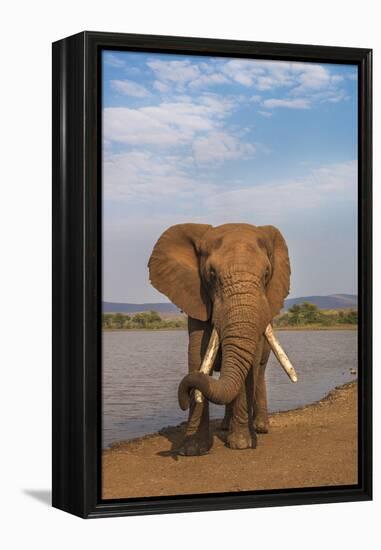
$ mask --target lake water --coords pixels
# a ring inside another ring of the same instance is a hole
[[[103,333],[103,446],[107,447],[113,442],[129,439],[154,432],[165,426],[177,424],[187,419],[187,413],[180,410],[177,400],[178,383],[187,372],[187,351],[188,335],[186,331],[117,331]],[[320,399],[336,386],[356,379],[358,375],[350,373],[351,369],[357,369],[357,331],[279,331],[277,335],[297,371],[299,380],[297,384],[291,383],[272,353],[266,370],[269,406],[269,411],[280,411],[299,407]],[[224,413],[224,406],[211,405],[211,418],[221,418]]]

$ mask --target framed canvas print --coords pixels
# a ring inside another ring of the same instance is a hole
[[[372,493],[371,418],[371,50],[333,47],[86,32],[53,43],[53,506],[83,517],[93,517],[314,503],[369,500]]]

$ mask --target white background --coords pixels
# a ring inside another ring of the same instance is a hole
[[[258,548],[261,543],[270,548],[317,549],[346,548],[375,548],[379,541],[380,503],[378,499],[379,476],[376,469],[376,494],[374,502],[139,517],[83,521],[48,506],[51,471],[50,461],[51,385],[51,250],[51,42],[83,30],[113,31],[359,47],[372,47],[375,51],[375,95],[377,99],[377,77],[380,72],[380,33],[375,1],[303,0],[235,1],[125,0],[79,0],[4,2],[1,11],[1,83],[0,87],[1,171],[0,231],[1,243],[1,383],[1,433],[0,471],[1,517],[0,542],[3,548],[81,548],[144,547],[189,548],[198,546]],[[375,203],[377,208],[380,193],[377,187],[377,153],[380,149],[379,128],[375,115]],[[376,437],[375,465],[380,459],[380,437]],[[380,280],[379,258],[375,257],[375,281]],[[381,224],[375,219],[375,243]],[[380,415],[380,400],[375,407],[375,418]],[[380,325],[377,313],[375,334]],[[376,287],[375,296],[379,304],[379,293]]]

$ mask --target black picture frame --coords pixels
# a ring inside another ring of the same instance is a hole
[[[372,202],[372,50],[367,49],[144,35],[91,32],[83,32],[53,43],[53,50],[53,291],[53,506],[84,518],[226,509],[367,500],[372,498]],[[359,428],[358,485],[268,491],[114,500],[101,500],[100,481],[101,350],[100,345],[101,323],[101,169],[100,52],[104,49],[204,55],[349,64],[358,65],[358,159],[358,221],[359,239],[358,262],[359,285],[358,292],[359,323],[358,340]]]

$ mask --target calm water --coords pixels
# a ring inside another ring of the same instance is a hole
[[[180,380],[187,372],[187,348],[188,336],[186,331],[156,331],[129,332],[103,332],[103,443],[105,448],[112,442],[133,438],[157,431],[164,426],[177,424],[187,419],[187,413],[180,410],[177,401],[177,390]],[[292,384],[271,353],[266,372],[270,411],[285,410],[302,406],[320,399],[336,386],[350,381],[358,377],[349,371],[357,368],[357,331],[280,331],[277,335],[297,370],[299,380],[297,384]],[[223,417],[224,406],[211,405],[211,418]]]

